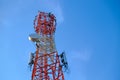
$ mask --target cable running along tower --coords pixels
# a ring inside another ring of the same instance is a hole
[[[35,43],[36,45],[36,51],[33,53],[31,53],[29,65],[31,66],[32,70],[32,75],[31,80],[64,80],[63,67],[67,68],[67,63],[64,57],[64,52],[61,54],[59,56],[55,46],[54,37],[55,32],[56,28],[56,19],[54,15],[50,13],[40,12],[37,13],[39,14],[35,17],[34,24],[34,28],[36,33],[31,34],[29,35],[29,39]]]

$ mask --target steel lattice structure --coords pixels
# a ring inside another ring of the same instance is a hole
[[[34,28],[36,33],[35,36],[31,35],[30,34],[30,39],[34,42],[36,43],[36,51],[33,55],[31,59],[31,62],[28,64],[33,64],[32,77],[32,79],[30,80],[64,80],[64,75],[62,69],[62,65],[60,63],[59,56],[55,46],[54,37],[55,32],[56,28],[56,19],[54,15],[50,13],[40,12],[37,13],[39,14],[35,17],[34,24]]]

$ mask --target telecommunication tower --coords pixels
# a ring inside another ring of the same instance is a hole
[[[29,40],[33,41],[36,45],[36,51],[33,53],[31,53],[31,56],[29,64],[31,67],[33,64],[32,71],[32,75],[31,80],[64,80],[63,67],[65,71],[65,69],[69,68],[68,67],[67,61],[66,61],[64,52],[59,55],[58,54],[58,53],[55,46],[54,36],[56,28],[56,19],[54,15],[50,13],[40,12],[37,13],[39,14],[35,17],[34,24],[34,28],[36,33],[30,34],[29,36]]]

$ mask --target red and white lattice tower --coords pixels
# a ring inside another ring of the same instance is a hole
[[[59,56],[55,46],[54,37],[55,32],[56,28],[56,19],[54,15],[50,13],[40,12],[38,12],[38,14],[35,19],[34,22],[34,27],[36,34],[31,34],[29,38],[31,40],[34,42],[35,42],[36,46],[36,50],[34,54],[32,54],[31,60],[29,64],[33,64],[32,72],[32,76],[31,80],[64,80],[64,75],[62,69],[62,65],[60,63]]]

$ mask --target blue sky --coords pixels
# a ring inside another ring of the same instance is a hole
[[[120,1],[118,0],[0,0],[0,38],[1,36],[0,42],[1,46],[0,51],[1,51],[0,58],[0,80],[30,80],[31,76],[31,72],[29,70],[28,66],[29,54],[30,52],[34,52],[35,50],[34,44],[28,40],[28,35],[32,33],[34,33],[33,25],[33,21],[35,17],[37,14],[38,10],[47,12],[51,12],[54,13],[57,18],[57,28],[55,36],[56,46],[57,49],[60,54],[62,51],[66,51],[67,59],[69,64],[70,72],[69,74],[65,73],[65,76],[66,80],[120,80],[120,45]]]

